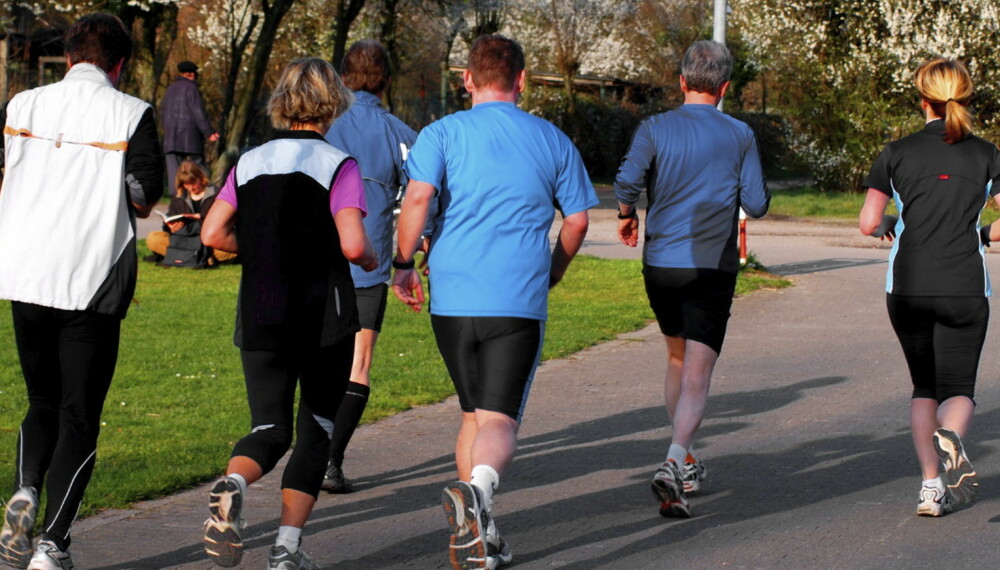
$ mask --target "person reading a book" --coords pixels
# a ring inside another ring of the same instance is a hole
[[[166,214],[156,211],[164,220],[163,231],[150,232],[146,238],[146,243],[152,254],[143,259],[157,263],[162,262],[170,242],[171,235],[180,232],[190,233],[195,236],[200,232],[201,222],[214,202],[216,195],[216,188],[209,184],[208,173],[195,161],[183,161],[179,167],[175,180],[175,193],[172,197]],[[208,263],[212,265],[233,260],[237,255],[233,253],[212,250]]]

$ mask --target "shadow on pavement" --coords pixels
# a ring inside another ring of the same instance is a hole
[[[831,258],[812,261],[800,262],[769,266],[767,270],[771,273],[782,276],[790,276],[862,266],[887,263],[887,260],[869,259]]]

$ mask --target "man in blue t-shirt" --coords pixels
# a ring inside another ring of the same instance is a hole
[[[665,380],[666,403],[672,423],[672,440],[666,459],[653,476],[653,491],[661,500],[660,515],[690,517],[690,510],[685,493],[697,491],[707,471],[692,453],[691,443],[704,415],[711,374],[723,344],[739,267],[737,246],[739,208],[754,218],[766,214],[770,197],[764,182],[755,136],[747,125],[722,113],[717,108],[729,84],[733,60],[724,44],[701,40],[690,47],[683,58],[680,84],[685,103],[675,110],[645,119],[638,128],[617,175],[614,189],[619,202],[619,240],[632,248],[638,244],[639,224],[635,205],[643,189],[648,193],[643,272],[647,295],[667,344],[668,364]]]
[[[374,40],[360,40],[352,45],[344,56],[341,66],[343,82],[354,92],[355,101],[348,111],[336,121],[326,135],[326,139],[334,146],[345,151],[357,160],[364,183],[368,214],[364,219],[365,230],[381,262],[377,270],[367,273],[352,264],[351,271],[355,285],[361,330],[355,335],[355,351],[350,383],[336,415],[328,465],[322,488],[332,493],[347,493],[353,490],[342,469],[345,450],[363,414],[370,392],[370,372],[374,348],[385,314],[392,248],[393,212],[398,192],[406,180],[402,165],[416,138],[416,132],[381,106],[381,97],[390,80],[390,67],[388,53],[380,43]]]
[[[515,104],[525,85],[524,54],[517,42],[494,34],[475,40],[463,81],[472,98],[472,109],[447,116],[423,129],[404,167],[410,179],[400,218],[393,293],[418,312],[425,296],[413,262],[432,198],[438,198],[438,207],[429,252],[432,324],[438,345],[459,395],[463,422],[455,445],[459,481],[446,486],[442,497],[451,532],[450,559],[455,568],[494,567],[511,561],[510,549],[497,532],[490,508],[499,476],[513,461],[517,433],[542,344],[549,289],[557,284],[581,245],[589,224],[588,209],[599,203],[581,159],[571,141],[553,125],[518,109]],[[564,217],[555,249],[551,252],[548,234],[557,207]]]

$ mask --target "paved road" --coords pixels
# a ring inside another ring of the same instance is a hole
[[[737,300],[697,445],[710,471],[704,491],[692,497],[693,519],[661,519],[648,484],[654,466],[664,457],[669,431],[662,405],[663,341],[653,326],[540,368],[522,430],[519,456],[502,484],[496,508],[501,529],[513,547],[515,568],[633,569],[686,568],[980,568],[997,564],[994,524],[1000,522],[1000,467],[995,442],[1000,435],[999,324],[992,325],[981,369],[978,413],[967,448],[981,475],[981,500],[972,507],[937,520],[913,516],[920,476],[911,448],[907,418],[908,381],[902,356],[886,318],[883,291],[886,250],[848,225],[774,220],[750,222],[750,248],[763,263],[795,280],[794,288],[756,293]],[[322,495],[306,532],[304,546],[323,567],[350,569],[446,568],[446,529],[439,504],[440,488],[453,477],[450,454],[457,425],[457,401],[451,400],[360,428],[349,451],[345,470],[358,482],[358,492],[342,496]],[[83,568],[211,568],[200,548],[200,526],[206,515],[205,487],[123,511],[110,512],[78,522],[73,550]],[[277,525],[277,477],[271,476],[251,488],[249,495],[246,568],[262,567]],[[596,254],[636,256],[638,252],[615,245],[613,211],[597,211],[585,251]],[[987,257],[994,276],[1000,277],[1000,255]]]

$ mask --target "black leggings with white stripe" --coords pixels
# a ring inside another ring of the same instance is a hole
[[[65,549],[70,543],[69,533],[94,467],[103,406],[116,366],[121,324],[120,318],[88,311],[67,311],[14,301],[12,308],[14,331],[28,396],[29,408],[19,430],[14,489],[25,486],[39,490],[45,481],[47,499],[42,537]]]
[[[251,421],[252,431],[235,444],[232,456],[243,456],[254,460],[266,474],[272,470],[291,445],[293,434],[293,411],[296,386],[301,390],[298,414],[295,424],[296,445],[283,472],[281,487],[317,496],[324,476],[335,416],[348,385],[354,355],[354,335],[350,334],[338,344],[314,349],[293,349],[273,351],[257,350],[241,350]]]

